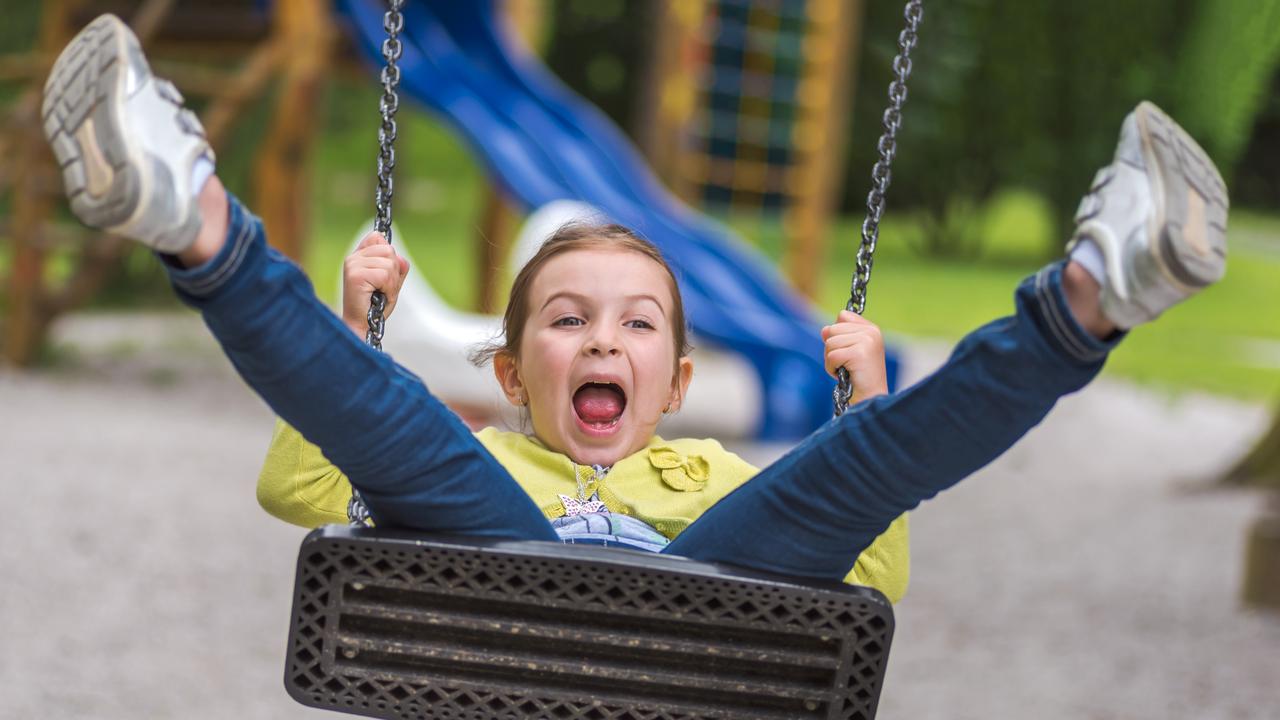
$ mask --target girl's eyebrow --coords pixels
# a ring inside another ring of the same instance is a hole
[[[580,304],[584,303],[587,299],[585,295],[571,291],[561,291],[551,295],[544,303],[539,311],[543,310],[553,302],[558,299],[565,298],[576,302]]]
[[[546,300],[539,311],[543,310],[553,302],[558,299],[564,298],[582,304],[587,304],[589,300],[588,296],[575,292],[566,290],[555,293]],[[624,296],[626,301],[648,300],[658,307],[659,311],[665,319],[666,315],[665,310],[659,301],[654,295],[646,293],[640,293]]]
[[[636,295],[627,295],[624,300],[634,302],[637,300],[647,300],[658,306],[659,314],[660,312],[665,319],[667,315],[667,311],[662,309],[662,302],[658,302],[658,299],[647,292],[637,292]]]

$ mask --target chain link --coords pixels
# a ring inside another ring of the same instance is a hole
[[[353,487],[352,492],[352,496],[348,503],[347,512],[349,524],[353,526],[366,526],[371,525],[370,514],[359,493]]]
[[[904,10],[906,25],[898,36],[898,51],[892,63],[894,78],[888,89],[889,104],[882,117],[883,132],[877,144],[879,157],[872,170],[872,187],[867,198],[867,213],[861,227],[861,242],[856,257],[856,265],[851,284],[851,294],[845,309],[861,315],[865,309],[867,293],[879,231],[879,224],[883,215],[888,188],[891,180],[891,165],[896,153],[896,136],[902,122],[902,108],[907,98],[907,80],[912,70],[910,54],[917,43],[917,35],[923,12],[922,0],[908,0]],[[837,369],[837,385],[833,392],[834,415],[838,416],[846,412],[853,390],[848,370],[842,367]]]
[[[395,116],[399,106],[398,89],[401,73],[397,63],[404,51],[399,37],[404,21],[401,12],[405,0],[388,0],[389,10],[384,14],[383,27],[387,35],[382,45],[382,53],[385,63],[381,73],[383,92],[379,104],[381,123],[378,133],[379,151],[377,158],[377,184],[375,196],[375,230],[383,235],[389,244],[392,240],[392,197],[394,189],[393,172],[396,163],[394,145],[398,132]],[[371,297],[367,320],[366,344],[381,352],[385,323],[386,297],[381,291],[375,291]],[[358,492],[353,488],[347,511],[349,522],[353,525],[369,525],[370,514]]]

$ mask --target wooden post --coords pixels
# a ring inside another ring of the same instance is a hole
[[[22,181],[38,176],[41,171],[53,164],[51,153],[44,138],[40,114],[41,84],[36,84],[19,98],[14,109],[17,134],[20,138],[11,161],[16,181],[12,184],[11,265],[8,281],[8,308],[4,331],[3,355],[8,362],[21,366],[30,364],[38,351],[50,317],[44,306],[46,297],[44,278],[46,251],[42,244],[42,229],[52,209],[52,196],[38,183]],[[70,38],[67,32],[69,9],[67,2],[44,3],[39,45],[46,57],[51,58]]]
[[[258,45],[230,80],[223,82],[221,78],[208,78],[222,85],[221,91],[211,98],[203,114],[202,120],[208,140],[215,150],[220,146],[246,104],[262,94],[268,83],[274,78],[278,67],[290,49],[285,38],[272,37]]]
[[[1249,532],[1246,546],[1243,600],[1246,605],[1280,612],[1280,494],[1272,493],[1270,507],[1256,519]]]
[[[475,301],[476,310],[483,313],[495,313],[501,308],[498,300],[499,280],[519,219],[513,204],[494,183],[488,181],[482,203],[477,249],[478,279]]]
[[[81,244],[71,276],[55,291],[46,287],[44,274],[51,232],[48,222],[55,202],[61,202],[61,181],[44,137],[40,112],[43,82],[55,57],[79,28],[70,27],[78,4],[64,0],[44,4],[38,52],[33,55],[40,66],[32,72],[34,83],[15,103],[15,147],[12,179],[21,181],[12,183],[12,221],[9,227],[14,252],[9,284],[9,310],[4,330],[3,358],[17,365],[28,365],[35,359],[53,318],[89,298],[112,272],[130,244],[118,238],[101,236]],[[146,0],[136,9],[130,23],[141,43],[147,44],[173,7],[173,0]]]
[[[5,325],[4,357],[8,362],[21,366],[30,364],[34,359],[47,325],[48,317],[43,308],[46,293],[44,279],[46,252],[41,243],[41,228],[51,209],[51,197],[23,182],[13,184],[11,235],[11,266],[8,281],[8,307]],[[28,177],[36,172],[39,165],[49,162],[47,148],[43,142],[28,141],[19,144],[15,165],[17,178]],[[27,121],[38,124],[38,120],[31,119]]]
[[[545,43],[546,26],[545,17],[548,9],[546,0],[506,0],[504,7],[504,20],[507,24],[508,30],[520,38],[531,52],[540,52]]]
[[[493,313],[498,309],[497,298],[502,270],[517,228],[518,212],[513,202],[496,184],[491,178],[486,178],[476,241],[476,290],[474,306],[478,312]],[[545,38],[547,6],[543,0],[507,0],[502,19],[509,34],[521,40],[531,53],[542,47]]]
[[[309,190],[306,173],[317,129],[326,69],[329,64],[335,33],[328,4],[319,0],[277,0],[273,34],[282,38],[283,78],[271,126],[255,166],[255,208],[261,215],[271,244],[294,260],[302,260],[307,229]]]
[[[40,110],[43,81],[54,58],[79,28],[72,26],[84,3],[78,0],[58,0],[44,3],[39,42],[35,50],[4,66],[5,71],[21,72],[32,77],[32,85],[15,102],[11,111],[13,125],[0,140],[0,156],[8,160],[0,174],[0,190],[11,190],[11,216],[4,229],[12,244],[10,275],[3,284],[9,304],[0,339],[0,358],[25,366],[35,359],[50,323],[61,313],[87,301],[104,283],[133,244],[117,238],[101,235],[88,241],[78,238],[72,273],[56,289],[45,286],[45,270],[49,248],[57,244],[49,220],[56,203],[61,202],[61,180],[42,132]],[[192,66],[182,66],[202,80],[205,88],[217,86],[218,94],[209,105],[206,123],[211,143],[217,145],[241,106],[261,92],[271,78],[283,53],[279,43],[264,42],[256,49],[245,67],[230,83],[221,82],[222,74]],[[145,47],[177,4],[172,0],[146,0],[137,6],[129,22]],[[318,0],[305,0],[306,9],[296,7],[302,0],[290,0],[293,12],[303,14],[297,24],[305,30],[330,23],[329,8]],[[306,54],[314,40],[298,41]],[[304,102],[286,92],[286,103]],[[287,178],[284,184],[301,185]]]
[[[864,0],[811,0],[808,4],[809,25],[803,47],[806,70],[797,92],[798,119],[793,132],[793,145],[798,159],[792,169],[790,180],[792,200],[783,224],[789,236],[784,264],[792,281],[801,292],[812,298],[818,292],[827,250],[826,238],[840,191],[840,180],[845,148],[844,129],[852,95],[853,61],[859,46]]]
[[[707,24],[705,0],[661,0],[653,4],[650,35],[653,39],[642,85],[643,95],[636,118],[637,141],[652,169],[677,195],[690,199],[693,184],[686,181],[682,161],[689,153],[685,146],[685,136],[699,100],[700,73],[706,62],[706,44],[701,35]]]
[[[130,26],[141,44],[145,47],[158,31],[161,25],[168,17],[173,8],[174,0],[146,0],[141,6],[136,9],[130,20]]]

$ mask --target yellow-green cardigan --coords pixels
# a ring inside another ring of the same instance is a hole
[[[629,515],[650,525],[671,540],[710,507],[759,471],[714,440],[653,438],[646,448],[617,462],[598,487],[591,467],[577,466],[566,456],[543,447],[534,437],[487,427],[474,435],[510,473],[550,520],[565,514],[559,495],[578,497],[580,481],[587,498],[595,491],[611,512]],[[258,482],[257,497],[263,508],[280,519],[306,527],[345,522],[351,487],[345,475],[292,427],[279,420]],[[909,573],[908,521],[904,513],[858,557],[845,582],[876,587],[894,603],[901,599],[907,588]]]

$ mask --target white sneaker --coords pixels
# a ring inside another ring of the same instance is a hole
[[[1143,101],[1124,120],[1114,162],[1099,170],[1076,215],[1077,227],[1069,248],[1085,237],[1095,242],[1105,258],[1106,278],[1102,285],[1102,311],[1112,322],[1125,329],[1153,319],[1173,305],[1220,279],[1225,274],[1228,197],[1225,183],[1207,154],[1188,134],[1153,103]]]
[[[192,183],[202,182],[213,170],[213,155],[197,117],[182,105],[183,99],[171,82],[153,76],[136,38],[126,24],[113,15],[101,15],[81,31],[60,54],[45,85],[43,107],[45,134],[63,171],[65,189],[75,214],[86,224],[137,240],[162,252],[177,253],[191,246],[202,224]]]

